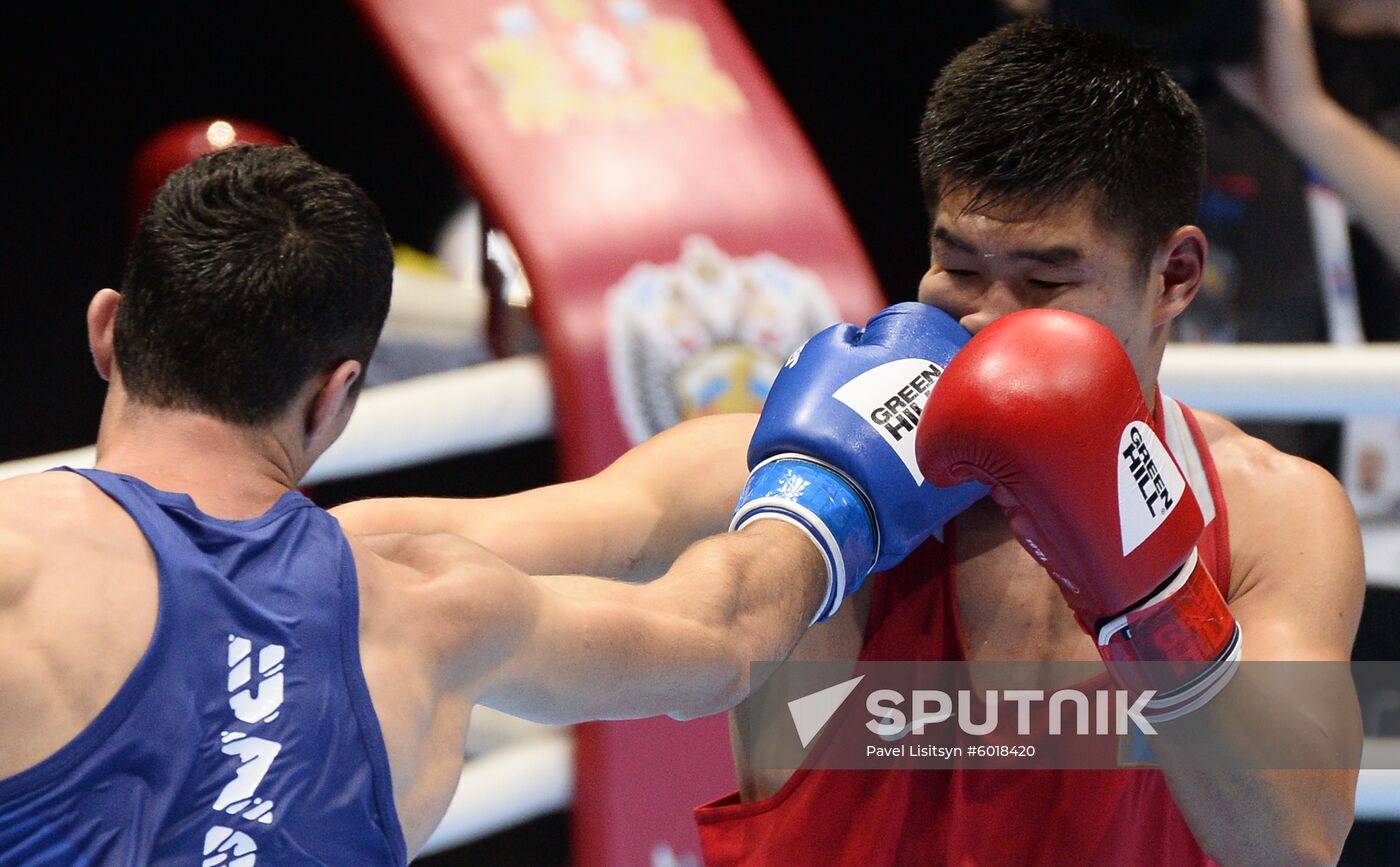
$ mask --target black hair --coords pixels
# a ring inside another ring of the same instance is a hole
[[[959,189],[971,193],[968,211],[1006,204],[1042,209],[1092,194],[1103,224],[1122,232],[1144,260],[1177,227],[1195,221],[1202,198],[1205,167],[1205,129],[1199,110],[1166,69],[1124,38],[1076,30],[1034,18],[1004,25],[956,55],[940,73],[928,100],[917,142],[925,200],[933,214],[941,197]]]
[[[393,263],[392,248],[379,211],[367,195],[346,176],[316,162],[297,147],[240,145],[206,155],[173,172],[158,190],[140,221],[126,263],[115,327],[115,355],[126,389],[136,403],[204,412],[230,422],[256,427],[276,419],[313,375],[343,360],[369,361],[388,313]]]

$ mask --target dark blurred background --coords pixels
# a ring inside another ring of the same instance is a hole
[[[156,0],[139,4],[53,5],[4,12],[5,120],[0,136],[4,223],[0,239],[0,461],[92,443],[103,388],[88,364],[83,323],[84,304],[95,290],[118,282],[125,236],[128,165],[134,151],[147,137],[176,120],[221,115],[259,121],[296,139],[316,158],[349,173],[380,203],[395,239],[431,250],[436,233],[465,193],[351,5],[343,0],[217,4]],[[911,298],[927,254],[912,144],[926,89],[945,59],[993,25],[996,14],[986,1],[886,5],[876,13],[866,4],[832,4],[818,11],[812,4],[764,0],[730,7],[826,163],[892,299]],[[479,473],[500,462],[480,461]]]

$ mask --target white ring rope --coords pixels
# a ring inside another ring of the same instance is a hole
[[[553,433],[552,395],[544,364],[537,356],[521,356],[444,373],[431,374],[367,389],[345,433],[307,475],[307,483],[331,481],[494,448]],[[1355,347],[1321,344],[1173,345],[1164,360],[1161,375],[1164,391],[1190,405],[1236,418],[1277,419],[1320,419],[1367,415],[1400,418],[1400,344],[1373,344]],[[94,451],[89,447],[0,463],[0,480],[62,464],[92,466]]]
[[[346,431],[312,468],[305,482],[316,483],[411,466],[434,460],[486,450],[549,435],[553,428],[552,396],[544,363],[538,356],[522,356],[444,373],[437,373],[366,389]]]
[[[1239,419],[1337,419],[1350,416],[1400,417],[1400,344],[1371,344],[1355,346],[1324,344],[1228,344],[1194,345],[1172,344],[1166,353],[1160,375],[1163,391],[1189,405]]]
[[[553,429],[552,395],[544,363],[536,356],[523,356],[392,383],[366,390],[344,435],[319,461],[305,480],[313,484],[410,466],[550,435]],[[1206,346],[1173,344],[1160,372],[1164,390],[1186,403],[1239,419],[1331,419],[1367,415],[1400,418],[1400,343],[1345,346],[1303,344]],[[527,733],[467,763],[449,812],[425,848],[424,854],[453,847],[568,806],[573,790],[572,741],[565,732]],[[1362,770],[1357,793],[1357,819],[1400,819],[1400,770]],[[92,446],[0,464],[0,479],[40,471],[56,465],[91,466],[96,453]],[[1394,562],[1400,575],[1400,527],[1367,528],[1367,565]],[[1400,740],[1372,739],[1367,742],[1368,752],[1400,750]]]
[[[529,737],[500,746],[486,754],[466,762],[461,773],[457,789],[443,819],[418,855],[427,855],[459,846],[547,814],[567,809],[571,802],[574,788],[573,739],[566,732],[536,737]]]
[[[1400,770],[1392,769],[1362,769],[1359,773],[1356,800],[1355,819],[1359,821],[1400,821]]]
[[[305,482],[313,484],[412,466],[439,459],[486,450],[549,435],[553,429],[552,397],[543,361],[538,356],[525,356],[485,363],[455,371],[431,374],[366,389],[345,432],[308,473]],[[96,459],[94,446],[0,463],[0,480],[63,465],[91,467]]]

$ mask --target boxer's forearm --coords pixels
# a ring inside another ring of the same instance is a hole
[[[1352,821],[1352,806],[1341,802],[1354,796],[1356,773],[1341,771],[1281,771],[1223,772],[1199,770],[1166,770],[1170,790],[1198,843],[1207,854],[1226,867],[1238,865],[1336,865]]]
[[[477,701],[539,722],[568,723],[592,719],[622,719],[667,714],[684,719],[725,711],[749,695],[751,662],[785,659],[824,600],[828,588],[825,562],[806,534],[780,521],[763,521],[740,532],[720,535],[694,544],[657,580],[641,587],[580,576],[524,577],[515,609],[528,612],[508,628],[515,651],[484,679]]]
[[[1174,798],[1203,849],[1222,864],[1334,864],[1352,823],[1360,733],[1355,696],[1309,696],[1302,688],[1281,695],[1273,683],[1264,683],[1246,665],[1209,705],[1181,719],[1159,724],[1154,746]]]
[[[598,475],[579,481],[542,487],[506,496],[476,499],[426,498],[373,499],[345,504],[332,510],[348,532],[364,535],[396,533],[443,533],[470,539],[525,572],[538,575],[579,574],[647,581],[661,574],[692,543],[725,530],[748,472],[743,455],[756,418],[746,415],[710,417],[682,423],[631,450]]]
[[[788,656],[825,599],[828,589],[827,565],[807,535],[782,521],[757,521],[742,531],[709,538],[688,550],[665,575],[644,588],[650,604],[689,620],[710,636],[719,652],[718,668],[728,667],[734,678],[731,688],[715,696],[701,696],[698,705],[670,713],[679,720],[730,710],[759,684],[751,682],[751,664],[760,661],[781,661]]]

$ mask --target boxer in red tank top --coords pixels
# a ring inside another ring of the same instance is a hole
[[[696,809],[706,865],[827,864],[1210,864],[1174,802],[1160,770],[957,770],[865,771],[798,769],[774,796],[746,804],[736,793]],[[942,543],[931,539],[905,561],[879,579],[871,597],[860,661],[957,661],[970,659],[959,611],[957,568],[960,547],[955,528]],[[1187,474],[1208,519],[1198,552],[1224,594],[1230,587],[1229,531],[1220,481],[1204,434],[1189,409],[1169,399],[1158,402],[1158,427],[1166,431],[1165,442]],[[847,816],[844,822],[812,822],[810,817],[830,813]]]
[[[1038,406],[1039,420],[1009,415],[958,446],[975,465],[1061,481],[1031,493],[1067,548],[1117,548],[1118,502],[1085,503],[1072,444],[1034,443],[1058,412],[1077,419],[1116,412],[1110,390],[1080,389],[1058,409],[1034,394],[1059,386],[1053,371],[1073,366],[1073,358],[1035,341],[983,368],[976,388],[948,392],[956,371],[992,324],[1030,307],[1066,311],[1095,321],[1120,343],[1155,424],[1201,506],[1200,561],[1175,573],[1093,568],[1070,574],[1099,582],[1092,594],[1128,594],[1097,612],[1066,583],[1065,593],[1026,550],[996,503],[985,499],[951,522],[946,544],[928,543],[802,639],[791,659],[1089,661],[1128,632],[1107,633],[1109,620],[1167,575],[1192,574],[1193,598],[1213,597],[1210,616],[1174,622],[1221,625],[1200,641],[1215,653],[1238,624],[1244,660],[1347,660],[1355,634],[1364,584],[1356,519],[1338,483],[1317,466],[1280,453],[1217,416],[1193,413],[1160,396],[1155,383],[1173,320],[1195,298],[1208,243],[1193,221],[1201,196],[1204,136],[1198,110],[1170,76],[1123,42],[1036,22],[1020,22],[1000,29],[957,55],[935,83],[918,140],[933,254],[918,297],[952,315],[975,336],[934,391],[919,428],[921,465],[927,431],[977,429],[943,412],[1002,412],[1006,402]],[[893,864],[1334,864],[1351,823],[1356,776],[1339,744],[1359,744],[1359,721],[1350,705],[1325,723],[1301,710],[1311,731],[1297,746],[1320,758],[1310,771],[1187,771],[1180,740],[1155,742],[1161,770],[772,771],[752,766],[741,742],[734,743],[741,790],[696,811],[706,864]],[[1193,713],[1248,745],[1253,708],[1228,684]],[[740,706],[732,730],[747,725],[747,708]],[[942,475],[939,484],[977,477]],[[995,365],[1015,360],[1006,378]]]

